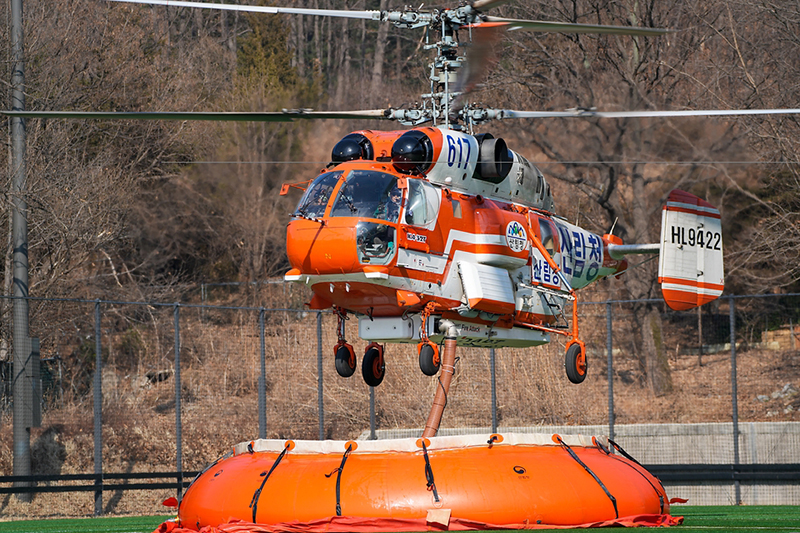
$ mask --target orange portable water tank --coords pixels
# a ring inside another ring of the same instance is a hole
[[[232,455],[213,464],[195,479],[180,502],[178,520],[171,529],[199,529],[212,525],[215,530],[248,531],[247,525],[259,524],[251,531],[401,531],[429,529],[433,523],[436,529],[532,528],[548,526],[625,525],[669,525],[677,521],[669,515],[669,502],[661,483],[637,463],[609,451],[607,439],[576,436],[505,434],[372,441],[301,441],[259,440],[237,445]]]

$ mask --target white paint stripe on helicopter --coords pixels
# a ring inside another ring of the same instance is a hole
[[[704,288],[698,287],[697,288],[684,285],[668,283],[662,283],[662,290],[670,290],[690,294],[696,294],[718,296],[722,294],[723,290],[721,289]]]
[[[478,234],[457,230],[451,230],[448,235],[448,239],[445,248],[444,253],[445,255],[449,254],[453,245],[456,240],[470,244],[493,244],[506,246],[505,236],[498,234]]]
[[[720,215],[719,210],[713,207],[705,206],[701,206],[694,204],[680,202],[668,201],[665,206],[665,209],[669,210],[670,207],[683,209],[688,210],[694,212],[698,212],[697,215],[703,216],[703,213],[706,213],[714,215]]]
[[[422,293],[433,294],[426,288],[432,282],[403,276],[390,275],[382,272],[353,272],[347,273],[320,275],[312,274],[284,275],[285,281],[299,282],[308,284],[354,282],[369,282],[393,288],[413,291]],[[456,261],[466,261],[474,263],[490,264],[509,259],[508,257],[500,254],[477,254],[461,250],[457,250],[453,259],[449,263],[454,265]],[[448,261],[443,256],[432,256],[442,260],[442,265],[434,271],[414,268],[398,264],[398,267],[403,267],[416,272],[429,272],[439,275],[444,275],[447,270]],[[419,252],[415,252],[422,255],[430,255]],[[404,252],[403,247],[398,252]],[[445,279],[442,284],[447,284]],[[443,294],[446,299],[448,296]]]
[[[397,266],[406,268],[410,270],[433,273],[439,275],[443,275],[447,269],[448,263],[458,260],[467,261],[492,265],[497,264],[507,263],[515,259],[502,254],[484,253],[474,253],[463,250],[455,249],[454,256],[449,262],[447,255],[430,254],[419,251],[400,248],[398,252]],[[525,260],[518,260],[520,263],[520,267],[525,264]]]

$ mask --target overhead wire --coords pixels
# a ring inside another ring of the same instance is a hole
[[[651,161],[639,160],[623,161],[619,160],[611,161],[573,160],[575,161],[541,161],[533,162],[536,166],[551,165],[611,165],[634,164],[663,165],[798,165],[800,162],[786,161],[728,161],[724,160],[720,161]],[[178,164],[182,165],[199,164],[283,164],[294,165],[305,164],[326,165],[331,161],[298,161],[276,160],[241,161],[210,161],[196,160],[194,161],[164,161],[163,164]]]

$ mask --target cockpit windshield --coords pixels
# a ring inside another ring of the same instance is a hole
[[[343,171],[335,171],[322,174],[315,179],[307,189],[300,201],[294,214],[310,218],[320,218],[323,216],[329,200],[336,185]]]
[[[397,186],[397,178],[389,174],[376,171],[364,170],[352,170],[341,187],[330,214],[331,217],[353,217],[382,219],[393,223],[398,221],[402,198],[402,192]]]

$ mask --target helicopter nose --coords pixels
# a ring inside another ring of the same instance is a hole
[[[354,225],[341,223],[335,219],[325,219],[324,224],[317,221],[298,219],[292,220],[287,227],[287,241],[286,246],[288,259],[292,268],[299,269],[301,273],[322,275],[327,274],[340,274],[350,272],[360,271],[356,247],[356,231]]]

